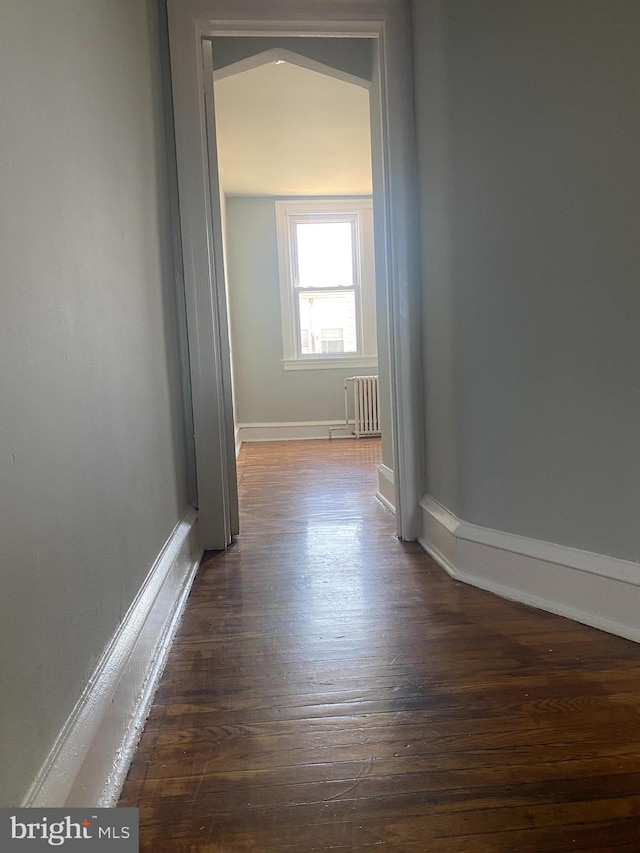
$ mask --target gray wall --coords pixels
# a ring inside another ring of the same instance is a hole
[[[226,203],[226,232],[227,266],[236,413],[238,423],[259,423],[344,420],[344,379],[357,373],[362,375],[376,373],[375,369],[352,368],[320,370],[285,371],[282,364],[282,332],[274,198],[229,197]]]
[[[187,503],[184,442],[175,307],[160,66],[158,7],[150,0],[3,0],[0,34],[1,195],[0,372],[0,620],[1,673],[0,708],[0,805],[18,805],[103,651]]]
[[[640,314],[640,50],[640,5],[634,0],[458,0],[454,3],[413,2],[423,246],[440,242],[434,255],[424,254],[427,391],[428,490],[465,520],[497,529],[629,559],[640,560],[640,531],[635,514],[640,502],[640,403],[638,318]]]

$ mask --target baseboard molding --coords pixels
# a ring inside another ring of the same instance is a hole
[[[292,422],[272,423],[242,423],[237,425],[236,434],[236,444],[246,442],[293,440],[326,439],[330,437],[329,431],[331,428],[333,438],[352,438],[351,427],[346,427],[344,421],[336,420],[334,421]]]
[[[566,617],[601,630],[640,642],[640,564],[474,525],[459,519],[429,495],[421,500],[422,518],[422,535],[418,541],[453,578],[513,600]]]
[[[382,463],[378,469],[378,491],[376,496],[381,503],[395,515],[395,490],[394,471]]]
[[[236,460],[238,457],[243,441],[238,427],[236,427],[234,432],[235,440],[235,450]]]
[[[196,511],[190,508],[184,514],[158,556],[145,581],[101,659],[22,804],[27,807],[86,806],[102,807],[115,805],[152,701],[153,696],[202,554],[195,535]]]

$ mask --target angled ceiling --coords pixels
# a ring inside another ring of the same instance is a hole
[[[223,69],[232,67],[246,60],[274,50],[283,50],[294,53],[300,58],[305,58],[354,76],[364,81],[370,81],[373,73],[373,48],[374,40],[370,38],[337,38],[315,37],[311,38],[272,36],[263,36],[217,36],[212,39],[214,72],[218,75]]]
[[[369,93],[367,88],[285,61],[272,59],[269,63],[215,81],[215,92],[218,151],[222,188],[226,195],[366,195],[371,193],[371,161],[369,115]]]

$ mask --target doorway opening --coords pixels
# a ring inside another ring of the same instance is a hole
[[[229,311],[236,453],[244,442],[379,435],[391,422],[389,383],[386,374],[379,380],[378,365],[370,96],[373,61],[373,39],[288,38],[223,36],[212,39],[217,166],[225,265],[226,299]],[[391,443],[387,440],[387,465],[379,468],[377,494],[392,509],[394,498],[386,472],[391,470]]]

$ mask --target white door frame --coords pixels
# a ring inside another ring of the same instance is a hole
[[[229,350],[222,258],[222,229],[218,193],[217,165],[207,142],[215,131],[213,112],[205,106],[204,67],[211,74],[210,55],[202,43],[221,35],[309,37],[363,37],[376,39],[376,77],[372,89],[372,130],[381,153],[374,165],[374,211],[376,222],[376,256],[379,299],[386,311],[389,348],[387,369],[390,380],[397,529],[399,538],[413,541],[420,531],[419,501],[423,493],[423,404],[420,299],[418,267],[415,147],[413,127],[411,44],[406,0],[206,0],[168,0],[169,26],[187,314],[192,382],[200,538],[205,549],[222,549],[230,542],[233,524],[233,502],[230,497],[235,471],[228,429],[231,399],[228,383]]]

